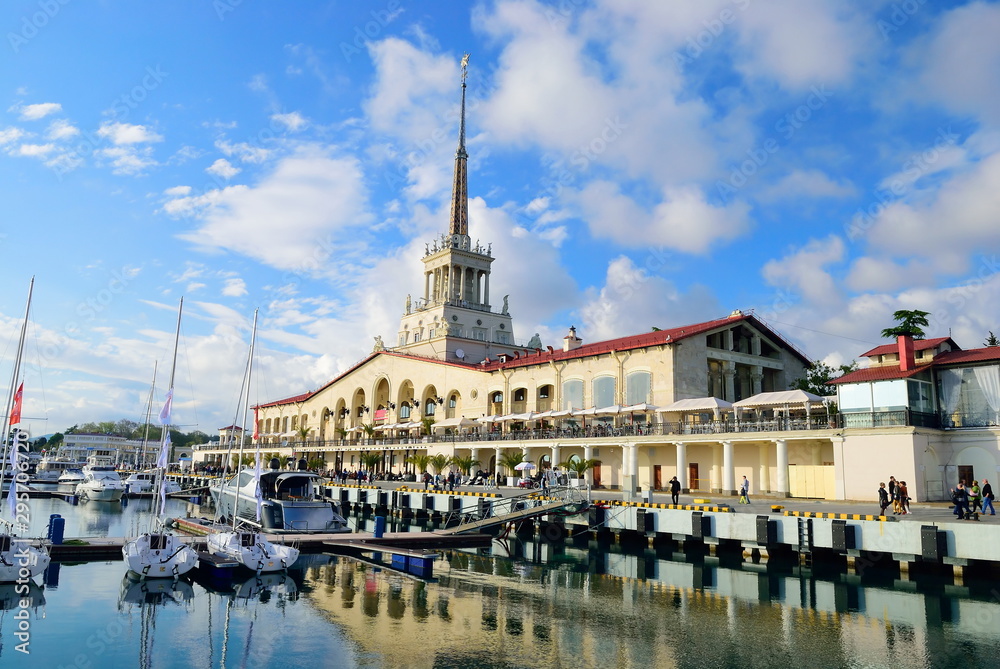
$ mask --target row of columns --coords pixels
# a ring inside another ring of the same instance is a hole
[[[774,440],[776,448],[776,478],[773,488],[770,481],[770,471],[768,465],[768,444],[760,444],[757,490],[765,490],[781,495],[789,495],[788,476],[788,445],[785,439]],[[736,494],[738,490],[735,479],[734,444],[731,440],[721,442],[722,489],[725,494]],[[638,479],[638,443],[623,444],[622,471],[625,487],[633,487]],[[690,491],[687,444],[683,442],[675,442],[675,449],[677,477],[684,492]],[[560,445],[552,446],[552,462],[558,464],[561,460]],[[592,446],[584,445],[584,459],[592,459]],[[496,462],[500,462],[502,446],[494,446]],[[471,448],[472,459],[479,460],[480,448]],[[524,445],[521,448],[523,455],[527,456],[528,446]],[[500,468],[497,464],[495,474],[500,477]]]
[[[455,265],[446,265],[425,272],[425,287],[424,296],[426,301],[430,302],[451,301],[455,300],[464,301],[476,304],[489,304],[489,272],[471,266]],[[479,280],[483,276],[482,289]],[[471,271],[471,280],[467,275]]]

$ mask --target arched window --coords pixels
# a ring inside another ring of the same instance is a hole
[[[647,371],[636,371],[629,373],[626,377],[626,392],[625,405],[632,405],[649,402],[651,390],[651,374]]]
[[[563,410],[577,409],[576,410],[585,408],[584,403],[584,385],[582,380],[578,379],[573,379],[563,382],[562,396]]]
[[[595,407],[600,408],[607,407],[615,404],[615,387],[616,385],[614,376],[604,376],[593,379],[593,403]]]

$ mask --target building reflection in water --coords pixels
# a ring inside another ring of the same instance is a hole
[[[683,555],[629,554],[528,542],[511,548],[527,558],[514,561],[500,555],[505,551],[496,541],[488,552],[447,552],[435,565],[435,580],[427,582],[346,559],[308,569],[305,579],[313,604],[343,629],[362,655],[378,656],[383,667],[753,667],[940,666],[959,656],[963,663],[989,664],[1000,652],[1000,598],[978,588],[916,583],[873,573],[864,584],[855,576],[832,574],[827,578],[754,564],[732,569],[719,567],[713,558],[688,563]]]

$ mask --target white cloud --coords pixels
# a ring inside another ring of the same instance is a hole
[[[784,176],[776,182],[763,188],[756,197],[762,201],[774,201],[790,199],[844,198],[855,195],[857,191],[852,184],[845,182],[837,182],[818,169],[797,169]]]
[[[35,157],[43,158],[53,151],[56,148],[54,144],[48,143],[50,144],[23,144],[19,146],[16,153],[20,156]]]
[[[737,238],[748,230],[747,207],[744,203],[735,201],[723,207],[713,206],[706,201],[703,193],[694,187],[665,189],[662,199],[649,212],[621,192],[617,184],[604,181],[596,181],[587,185],[574,199],[578,215],[587,222],[594,237],[610,239],[623,246],[633,248],[655,245],[695,254],[705,253],[716,243]]]
[[[894,291],[909,287],[933,285],[935,277],[931,267],[926,262],[914,259],[904,263],[899,263],[891,259],[864,256],[855,260],[845,281],[846,286],[855,292],[878,291]]]
[[[116,145],[126,145],[157,142],[163,141],[163,137],[145,126],[118,122],[104,122],[97,131],[98,136],[108,139]]]
[[[217,140],[215,145],[223,154],[230,157],[235,156],[244,163],[260,164],[270,157],[271,151],[261,147],[253,146],[246,142],[232,143],[225,140]]]
[[[164,194],[173,197],[180,197],[189,195],[193,189],[189,186],[181,185],[173,187],[164,190]]]
[[[15,127],[8,127],[0,131],[0,145],[5,145],[16,141],[25,135],[24,131]]]
[[[296,132],[303,129],[308,126],[308,122],[298,111],[286,113],[280,113],[271,115],[271,120],[285,126],[290,132]]]
[[[880,209],[872,219],[858,218],[853,221],[851,230],[865,239],[870,246],[883,254],[924,258],[936,271],[960,274],[968,270],[968,255],[1000,250],[1000,228],[997,224],[996,212],[1000,210],[1000,153],[996,153],[952,176],[933,190],[917,194],[909,200],[893,202]]]
[[[57,103],[37,103],[21,107],[20,112],[20,120],[37,120],[58,112],[62,110],[61,104]]]
[[[838,283],[826,269],[828,265],[839,263],[845,258],[845,244],[840,237],[833,235],[821,240],[812,240],[803,247],[787,255],[780,260],[772,260],[763,265],[762,274],[767,283],[784,291],[798,293],[811,304],[830,305],[841,303],[842,295]]]
[[[932,24],[933,29],[925,39],[917,40],[912,47],[912,56],[919,62],[922,72],[919,81],[909,90],[916,98],[934,100],[954,113],[974,115],[994,127],[1000,126],[1000,89],[996,84],[996,75],[1000,68],[1000,42],[996,39],[1000,31],[1000,6],[992,3],[975,2],[943,12]]]
[[[96,154],[99,158],[109,159],[114,174],[136,176],[143,174],[148,168],[158,164],[152,157],[152,151],[150,147],[119,146],[121,147],[111,147],[99,150]]]
[[[591,342],[650,331],[653,326],[664,328],[716,318],[730,310],[720,306],[711,291],[702,286],[695,286],[686,294],[682,293],[669,281],[646,268],[637,266],[628,257],[619,257],[609,262],[603,287],[589,289],[579,310],[582,321],[578,330],[580,336]],[[658,268],[657,262],[650,262],[647,267]]]
[[[350,241],[338,239],[331,233],[352,226],[363,226],[370,221],[365,188],[360,166],[355,159],[336,156],[323,147],[309,146],[278,162],[274,170],[253,187],[229,187],[199,196],[179,199],[164,204],[164,211],[173,215],[193,214],[201,220],[200,227],[180,236],[184,239],[209,250],[226,249],[252,257],[274,267],[311,273],[325,270],[324,263],[337,246],[350,245]],[[282,222],[282,234],[275,234],[275,220]]]
[[[228,297],[240,297],[246,295],[248,291],[247,290],[245,281],[239,278],[230,278],[225,280],[225,284],[221,294]]]
[[[79,134],[80,130],[64,119],[57,119],[50,124],[46,132],[46,138],[52,141],[56,141],[71,138]]]
[[[241,172],[241,169],[234,166],[227,160],[220,158],[215,161],[212,165],[205,169],[207,173],[219,176],[228,180],[229,179]]]

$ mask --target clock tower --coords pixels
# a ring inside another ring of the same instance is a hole
[[[515,347],[511,318],[508,312],[506,295],[500,312],[493,311],[490,301],[490,273],[493,260],[491,245],[474,244],[468,233],[467,155],[465,144],[465,101],[468,54],[462,59],[461,108],[458,149],[456,153],[449,230],[425,245],[422,296],[414,300],[408,295],[398,335],[396,350],[452,361],[476,363],[499,354],[511,352]]]

